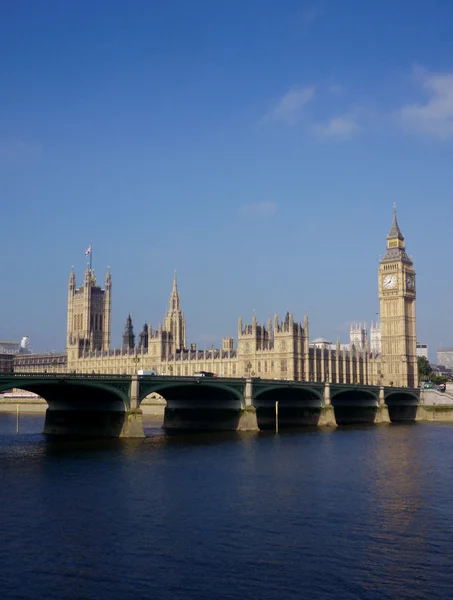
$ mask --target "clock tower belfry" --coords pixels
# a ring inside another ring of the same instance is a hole
[[[412,260],[405,251],[405,242],[397,221],[396,212],[396,206],[394,206],[393,222],[387,238],[387,247],[386,252],[380,263],[378,274],[381,332],[381,369],[384,385],[415,387],[418,385],[418,371],[416,351],[415,301],[416,297],[415,282],[415,272]]]

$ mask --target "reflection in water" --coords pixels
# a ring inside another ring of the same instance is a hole
[[[447,425],[407,425],[296,432],[249,434],[236,433],[166,436],[153,421],[146,422],[147,440],[120,440],[47,442],[40,434],[43,420],[38,416],[21,418],[21,435],[15,435],[15,420],[0,415],[1,512],[0,583],[2,599],[87,598],[238,599],[325,598],[363,599],[449,597],[453,579],[448,563],[452,548],[453,517],[449,509],[453,469],[450,459],[453,448],[453,428]]]

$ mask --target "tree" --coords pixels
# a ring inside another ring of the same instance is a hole
[[[418,358],[417,356],[418,368],[419,381],[424,381],[429,379],[432,372],[432,369],[430,364],[427,358],[423,356],[419,356]]]

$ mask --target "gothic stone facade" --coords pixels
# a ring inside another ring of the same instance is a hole
[[[233,338],[224,338],[220,349],[198,350],[194,344],[187,348],[185,319],[180,306],[180,299],[175,275],[167,313],[163,324],[154,329],[146,324],[139,336],[139,344],[135,343],[132,321],[128,316],[121,349],[110,350],[111,276],[107,273],[104,290],[98,287],[92,269],[86,269],[83,285],[77,288],[73,271],[69,281],[67,342],[68,370],[76,373],[131,374],[140,369],[153,370],[160,374],[179,376],[191,376],[200,371],[209,371],[219,376],[232,377],[246,376],[306,381],[326,381],[342,383],[378,384],[415,387],[418,383],[417,374],[415,322],[415,272],[412,262],[405,251],[404,239],[398,225],[395,212],[387,243],[386,253],[379,266],[378,278],[381,324],[381,351],[370,348],[367,339],[364,344],[352,344],[348,350],[342,350],[338,341],[335,347],[310,344],[308,316],[300,323],[289,312],[282,321],[276,315],[265,324],[258,324],[254,315],[251,324],[243,325],[241,317],[238,324],[238,336],[236,349]]]

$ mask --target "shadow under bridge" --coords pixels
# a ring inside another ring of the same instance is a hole
[[[373,424],[375,423],[379,405],[379,388],[366,386],[368,388],[358,386],[353,388],[341,389],[336,389],[332,385],[331,394],[331,403],[334,408],[336,421],[338,425],[364,424]]]
[[[416,421],[417,411],[420,401],[418,390],[413,390],[401,388],[387,388],[385,394],[385,401],[388,407],[389,415],[391,421],[393,422]]]
[[[49,435],[91,437],[119,437],[124,435],[124,428],[129,410],[130,378],[119,377],[115,378],[110,376],[104,379],[91,376],[42,374],[34,376],[33,374],[20,375],[15,374],[8,380],[2,377],[0,381],[0,391],[10,388],[14,388],[36,393],[48,403],[45,420],[44,433]]]
[[[141,377],[140,381],[139,398],[140,402],[151,393],[156,393],[162,396],[166,403],[163,426],[167,430],[188,430],[209,431],[224,430],[229,431],[242,429],[241,422],[245,408],[245,380],[241,379],[234,381],[223,381],[219,378],[197,378],[193,377],[165,379],[161,377],[151,378]]]
[[[315,426],[319,424],[323,403],[323,386],[319,388],[307,385],[275,384],[263,387],[255,382],[253,403],[256,409],[258,425],[261,430],[274,430],[276,425],[276,402],[278,402],[278,420],[279,428],[293,428]]]

